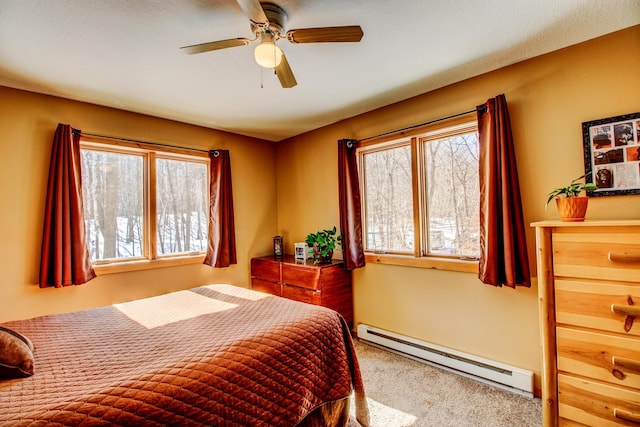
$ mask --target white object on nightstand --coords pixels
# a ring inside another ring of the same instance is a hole
[[[312,257],[309,253],[309,248],[307,244],[305,243],[300,243],[298,242],[294,244],[295,248],[295,259],[301,259],[305,260]]]

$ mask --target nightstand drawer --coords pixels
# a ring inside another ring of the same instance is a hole
[[[588,231],[571,229],[571,230],[553,235],[553,246],[554,256],[553,267],[555,276],[597,279],[616,281],[640,282],[640,227],[631,228],[611,227],[604,230],[596,228]]]
[[[640,284],[636,285],[615,284],[606,282],[578,281],[573,280],[555,279],[556,323],[584,327],[636,336],[640,336],[640,316],[633,315],[640,306]],[[619,312],[612,311],[612,306]]]
[[[259,277],[260,279],[269,280],[275,282],[280,282],[280,263],[272,260],[268,260],[257,258],[251,258],[251,273],[252,277]]]
[[[615,426],[620,425],[633,426],[640,422],[640,393],[619,387],[603,384],[593,381],[575,378],[561,373],[558,377],[559,391],[559,417],[571,420],[591,426]]]
[[[351,272],[345,269],[342,261],[338,260],[325,264],[314,264],[312,260],[296,260],[293,255],[286,255],[279,260],[271,256],[251,258],[251,282],[254,289],[291,299],[311,304],[324,306],[337,311],[346,319],[350,326],[353,326],[353,302]]]
[[[633,337],[623,337],[581,330],[558,327],[556,331],[558,355],[557,362],[559,370],[640,390],[640,339]]]
[[[282,271],[282,283],[315,290],[321,288],[320,276],[322,269],[320,268],[310,268],[302,266],[290,265],[284,265]]]
[[[256,278],[252,278],[252,289],[254,290],[271,294],[278,296],[282,296],[282,285],[278,282],[273,282],[260,279]]]
[[[293,286],[283,285],[283,296],[290,299],[307,303],[317,305],[321,305],[321,292],[319,291],[306,289]]]

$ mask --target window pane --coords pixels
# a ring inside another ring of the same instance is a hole
[[[479,198],[478,157],[479,151],[477,133],[473,132],[459,135],[426,143],[426,162],[428,206],[428,252],[433,254],[454,255],[473,257],[479,257]]]
[[[143,244],[143,158],[138,155],[121,154],[82,149],[82,178],[84,211],[91,261],[140,257],[144,255]]]
[[[412,192],[411,149],[409,145],[382,151],[364,154],[365,187],[366,237],[366,249],[374,251],[412,252],[414,247],[413,193]]]
[[[168,159],[158,159],[156,163],[157,215],[157,247],[158,255],[163,255],[207,250],[208,204],[207,167],[205,163]]]

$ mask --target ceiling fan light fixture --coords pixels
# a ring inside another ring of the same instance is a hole
[[[265,68],[275,68],[281,63],[283,54],[281,49],[272,41],[264,41],[256,47],[254,51],[255,61],[261,66]]]

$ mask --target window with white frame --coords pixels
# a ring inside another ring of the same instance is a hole
[[[363,227],[365,251],[370,253],[471,260],[479,257],[479,199],[478,158],[479,152],[477,123],[474,119],[467,117],[450,122],[428,125],[398,139],[371,140],[361,144],[358,150],[358,157],[363,199]]]
[[[140,144],[134,145],[97,143],[83,137],[81,144],[83,199],[86,230],[91,260],[96,265],[115,262],[146,260],[201,254],[207,249],[209,191],[208,180],[208,158],[158,150],[149,147],[139,148]]]

